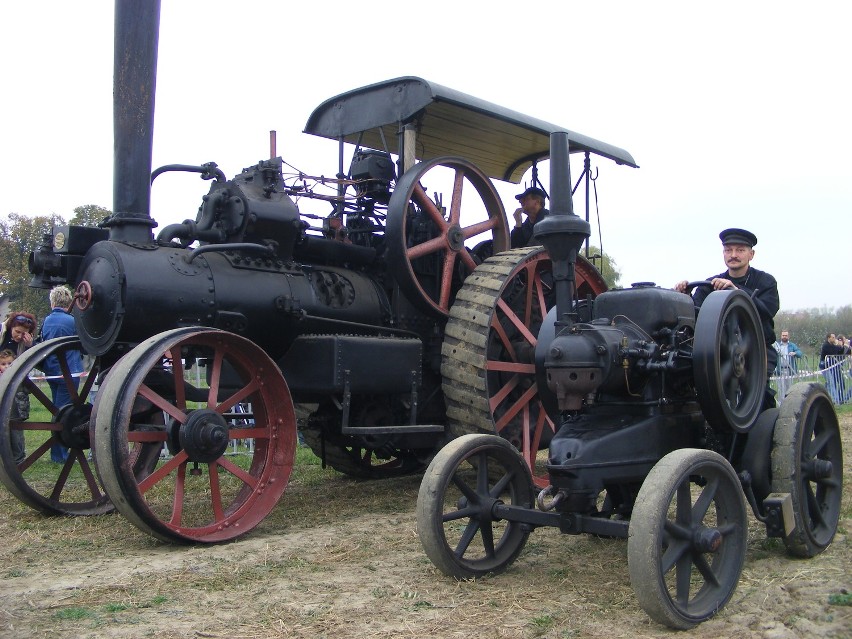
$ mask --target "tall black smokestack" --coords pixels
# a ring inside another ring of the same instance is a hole
[[[153,241],[151,230],[156,224],[150,216],[150,181],[151,171],[160,7],[160,0],[115,0],[114,83],[114,169],[113,214],[105,224],[110,227],[110,239],[144,243]]]
[[[534,237],[540,241],[547,250],[552,262],[555,285],[557,313],[557,323],[569,322],[575,290],[575,266],[579,249],[590,235],[590,224],[573,213],[569,150],[569,139],[567,133],[555,132],[550,135],[550,175],[551,211],[549,216],[534,226]]]

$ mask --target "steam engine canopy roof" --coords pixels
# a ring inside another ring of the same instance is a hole
[[[550,133],[563,132],[568,133],[571,152],[589,152],[632,167],[638,166],[627,151],[572,131],[425,80],[410,76],[380,82],[347,92],[326,100],[313,111],[304,129],[306,133],[355,144],[359,142],[364,147],[399,154],[398,135],[401,125],[412,123],[416,124],[418,137],[415,153],[417,159],[424,161],[443,156],[457,156],[471,161],[491,178],[518,183],[533,161],[549,157]]]

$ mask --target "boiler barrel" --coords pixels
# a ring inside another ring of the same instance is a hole
[[[90,354],[103,355],[117,342],[138,343],[159,332],[181,326],[204,326],[220,328],[243,335],[257,343],[275,359],[283,354],[297,335],[322,330],[312,321],[314,317],[382,327],[383,309],[390,308],[385,295],[373,281],[357,272],[335,267],[301,267],[267,258],[233,252],[208,252],[188,260],[192,250],[104,241],[92,246],[79,269],[78,281],[88,283],[91,288],[91,302],[85,310],[74,309],[77,328],[83,346]]]

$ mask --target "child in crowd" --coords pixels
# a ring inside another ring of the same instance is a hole
[[[26,459],[24,431],[11,427],[13,423],[27,420],[29,417],[30,405],[29,396],[26,390],[19,388],[16,393],[14,402],[10,413],[9,426],[12,452],[15,463],[19,465]],[[16,357],[14,353],[10,349],[5,349],[0,352],[0,374],[4,373],[6,369],[10,366]]]

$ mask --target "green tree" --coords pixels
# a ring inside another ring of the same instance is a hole
[[[32,217],[11,212],[5,220],[0,220],[0,293],[9,299],[10,310],[25,310],[36,315],[40,321],[50,310],[46,290],[29,287],[30,275],[28,268],[29,255],[43,243],[45,234],[49,234],[53,225],[65,224],[64,218],[58,215]]]
[[[620,288],[621,272],[616,262],[611,255],[601,251],[597,246],[590,245],[587,253],[585,248],[581,248],[580,254],[590,260],[601,273],[609,289]]]
[[[107,217],[112,214],[110,210],[100,206],[92,204],[79,206],[74,209],[74,215],[68,224],[80,226],[97,227]]]

